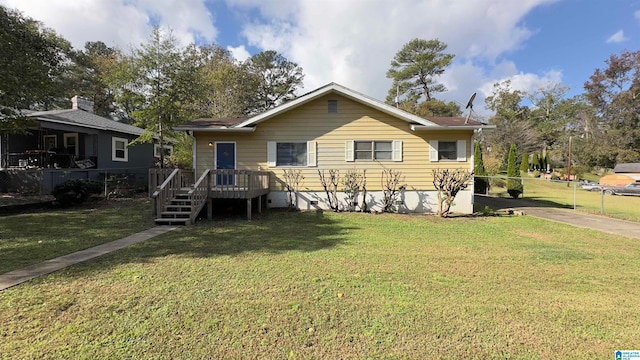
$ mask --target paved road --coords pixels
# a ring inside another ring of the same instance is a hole
[[[511,209],[522,211],[525,215],[537,217],[568,224],[579,227],[640,239],[640,223],[615,219],[608,217],[583,213],[572,209],[572,208],[553,207],[549,205],[536,202],[519,199],[497,198],[480,195],[476,195],[474,199],[476,204],[483,206],[489,206],[492,210]]]

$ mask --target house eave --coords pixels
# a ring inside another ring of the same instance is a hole
[[[233,127],[229,128],[206,128],[184,127],[179,126],[174,128],[174,130],[179,131],[203,132],[210,132],[233,133],[247,133],[254,132],[256,128],[254,127],[249,127],[237,128]]]
[[[31,116],[32,119],[34,119],[40,123],[40,127],[47,127],[42,125],[47,123],[64,125],[85,129],[90,129],[102,131],[109,131],[124,134],[136,136],[140,136],[143,132],[142,130],[138,133],[130,131],[124,131],[120,129],[116,129],[110,128],[103,126],[97,126],[75,122],[55,119],[48,117],[35,116]]]
[[[475,125],[453,126],[434,126],[414,125],[410,125],[410,129],[413,131],[440,131],[463,130],[484,130],[484,131],[488,130],[492,130],[496,128],[494,125]]]

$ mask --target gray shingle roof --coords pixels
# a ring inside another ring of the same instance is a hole
[[[87,111],[76,109],[66,109],[62,110],[41,111],[28,114],[28,116],[39,120],[72,125],[95,129],[111,131],[139,136],[143,133],[143,129],[102,117]]]
[[[640,173],[640,163],[619,163],[621,164],[617,164],[614,168],[614,173]]]

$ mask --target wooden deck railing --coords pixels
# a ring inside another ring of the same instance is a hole
[[[192,208],[190,218],[191,225],[194,223],[197,216],[206,203],[208,199],[208,191],[209,193],[211,179],[210,174],[211,169],[206,169],[203,173],[200,178],[196,181],[191,190],[189,190],[188,194],[190,202]]]
[[[269,172],[263,171],[239,170],[218,170],[211,170],[210,175],[212,178],[211,184],[212,184],[210,196],[213,198],[230,198],[249,199],[269,193]]]
[[[170,169],[150,168],[149,171],[149,176],[148,178],[149,184],[148,188],[150,198],[158,188],[171,174],[175,169]]]
[[[172,173],[176,169],[170,168],[150,168],[149,171],[149,196],[151,197],[158,188]],[[180,187],[188,187],[194,184],[194,170],[189,170],[181,169]]]
[[[172,200],[180,189],[182,185],[181,170],[179,169],[174,169],[170,174],[158,188],[154,191],[152,195],[153,207],[153,215],[156,216],[161,213],[166,203]]]
[[[220,170],[206,169],[194,184],[193,171],[174,169],[170,172],[166,169],[150,169],[150,189],[154,189],[151,195],[153,203],[153,215],[157,216],[162,213],[166,204],[173,200],[181,189],[187,190],[188,197],[191,201],[191,208],[190,223],[194,222],[195,218],[208,200],[217,198],[238,199],[248,199],[248,215],[250,219],[251,199],[268,194],[270,185],[269,172],[263,171],[239,170]],[[157,185],[162,180],[161,185]]]

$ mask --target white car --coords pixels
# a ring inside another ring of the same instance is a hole
[[[581,186],[582,189],[589,191],[600,191],[602,188],[603,187],[599,184],[594,182],[584,181]]]

